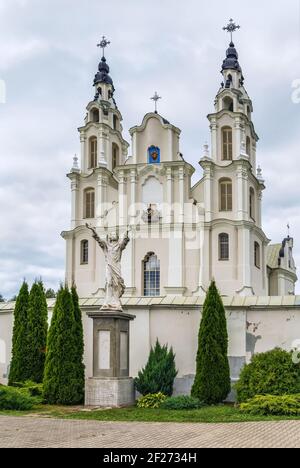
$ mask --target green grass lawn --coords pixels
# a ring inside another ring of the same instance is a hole
[[[229,405],[208,407],[197,410],[185,411],[175,411],[155,409],[139,409],[135,407],[122,409],[100,410],[87,411],[82,407],[66,407],[42,405],[31,411],[24,412],[8,411],[0,411],[0,415],[22,416],[70,419],[83,420],[112,421],[119,421],[130,422],[134,421],[145,422],[167,422],[190,423],[224,423],[243,422],[266,421],[295,420],[300,420],[300,417],[280,417],[272,416],[266,417],[246,415],[240,412],[238,408]]]

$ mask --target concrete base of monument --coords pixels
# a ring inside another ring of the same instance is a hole
[[[86,381],[85,396],[85,405],[92,407],[127,407],[135,405],[135,395],[134,380],[131,378],[91,378]]]

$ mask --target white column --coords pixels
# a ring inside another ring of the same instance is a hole
[[[170,128],[169,130],[168,136],[169,144],[169,155],[168,159],[170,160],[174,160],[173,155],[173,132]]]
[[[217,150],[218,152],[217,137],[218,136],[217,134],[218,126],[214,117],[213,119],[210,126],[211,132],[211,156],[213,160],[217,161],[218,157]]]
[[[235,120],[235,157],[232,159],[239,159],[240,155],[241,146],[242,138],[242,126],[241,122],[240,117],[236,117]]]
[[[127,226],[127,221],[126,210],[127,212],[126,205],[127,202],[126,197],[126,182],[125,175],[124,171],[120,171],[119,174],[119,225],[122,226]]]
[[[130,225],[135,225],[136,221],[136,211],[137,213],[136,206],[136,200],[137,180],[137,174],[136,169],[132,169],[130,172],[130,190],[131,194],[130,201],[130,210],[129,214],[130,218]]]
[[[172,216],[173,208],[173,180],[172,167],[168,167],[167,170],[167,203],[166,216],[165,220],[166,224],[171,224],[173,221],[173,214]]]
[[[71,229],[76,229],[78,202],[79,186],[77,177],[75,176],[76,177],[72,179],[71,184]]]
[[[108,142],[109,138],[107,134],[106,133],[101,131],[99,134],[98,141],[98,165],[103,165],[107,166],[108,150]]]
[[[212,188],[213,180],[213,171],[212,167],[207,165],[204,169],[204,190],[205,196],[204,194],[205,206],[205,221],[207,222],[211,222],[213,218],[213,192]]]
[[[104,217],[107,201],[107,185],[108,183],[106,175],[102,173],[98,173],[97,183],[96,204],[96,208],[97,226],[102,227],[103,227],[105,221]]]
[[[250,240],[250,232],[247,228],[242,228],[242,266],[243,284],[243,288],[247,288],[251,287],[252,284],[251,279],[251,258],[252,246]]]
[[[248,176],[246,169],[243,168],[243,166],[239,166],[237,170],[237,188],[236,192],[237,204],[237,208],[238,220],[248,220],[248,207],[249,201],[248,186],[247,182]],[[234,191],[233,194],[234,197]]]
[[[133,164],[136,164],[137,162],[137,133],[135,132],[132,137],[132,150]]]
[[[180,167],[179,170],[179,198],[180,208],[179,219],[179,223],[183,223],[184,221],[184,210],[185,194],[184,189],[185,191],[184,181],[185,183],[185,171],[184,167]]]
[[[258,227],[261,227],[262,225],[262,208],[263,192],[260,190],[257,197],[257,203],[256,201],[257,211],[257,223]]]
[[[81,150],[81,169],[84,173],[85,172],[87,168],[87,164],[86,155],[87,154],[86,147],[86,143],[87,139],[85,135],[81,134],[80,136]]]

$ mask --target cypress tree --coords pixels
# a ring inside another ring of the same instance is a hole
[[[197,398],[207,404],[217,404],[223,402],[227,397],[231,388],[230,375],[230,371],[228,359],[228,338],[225,309],[221,297],[213,280],[209,289],[204,306],[201,324],[199,334],[199,344],[197,356],[197,366],[196,375],[192,391],[192,396]]]
[[[73,303],[74,311],[74,327],[75,349],[75,358],[76,376],[78,392],[78,397],[79,395],[82,402],[84,399],[85,375],[85,367],[83,363],[84,347],[84,336],[83,331],[82,316],[79,304],[79,298],[77,292],[76,286],[74,284],[71,291]]]
[[[70,405],[80,403],[81,399],[81,395],[79,395],[77,383],[77,375],[75,363],[76,349],[76,345],[74,335],[74,307],[71,293],[67,287],[62,287],[58,293],[48,337],[44,379],[44,398],[50,404],[57,404]]]
[[[28,361],[27,346],[28,342],[27,335],[28,332],[27,327],[28,314],[29,298],[29,293],[28,284],[24,281],[17,298],[14,311],[14,320],[12,346],[12,357],[9,376],[9,385],[14,385],[12,384],[24,382],[27,380],[28,372]]]
[[[41,281],[34,283],[31,289],[29,298],[28,321],[28,359],[29,363],[28,374],[28,380],[38,383],[42,383],[43,379],[44,371],[48,324],[48,308],[43,285]]]

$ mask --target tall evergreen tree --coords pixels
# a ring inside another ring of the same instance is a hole
[[[38,383],[41,383],[43,380],[45,360],[47,340],[48,320],[48,311],[44,288],[41,281],[36,281],[31,288],[29,299],[28,320],[28,359],[29,363],[28,370],[28,380]]]
[[[0,303],[4,303],[5,301],[4,296],[3,298],[2,294],[0,294]]]
[[[44,396],[47,402],[51,404],[61,404],[70,405],[80,403],[82,396],[78,391],[76,365],[75,367],[76,347],[74,328],[74,307],[71,293],[67,287],[62,287],[58,293],[48,337],[45,369],[44,378]]]
[[[12,346],[12,357],[9,375],[9,385],[14,385],[12,384],[26,381],[28,377],[28,356],[27,349],[28,339],[27,335],[28,331],[27,328],[28,318],[29,296],[28,282],[24,281],[16,301],[14,312],[14,320]]]
[[[204,306],[201,324],[199,334],[199,344],[197,356],[197,367],[195,381],[192,390],[192,396],[195,397],[208,404],[215,404],[223,402],[229,394],[231,388],[230,375],[230,371],[228,359],[228,336],[225,309],[221,298],[214,281],[213,281],[209,289]]]
[[[79,303],[79,299],[76,287],[77,286],[73,285],[71,292],[73,302],[74,312],[74,327],[75,349],[75,359],[76,375],[78,391],[78,395],[81,395],[81,401],[85,400],[84,399],[85,373],[85,367],[83,363],[84,347],[84,339],[82,319],[82,315]]]

